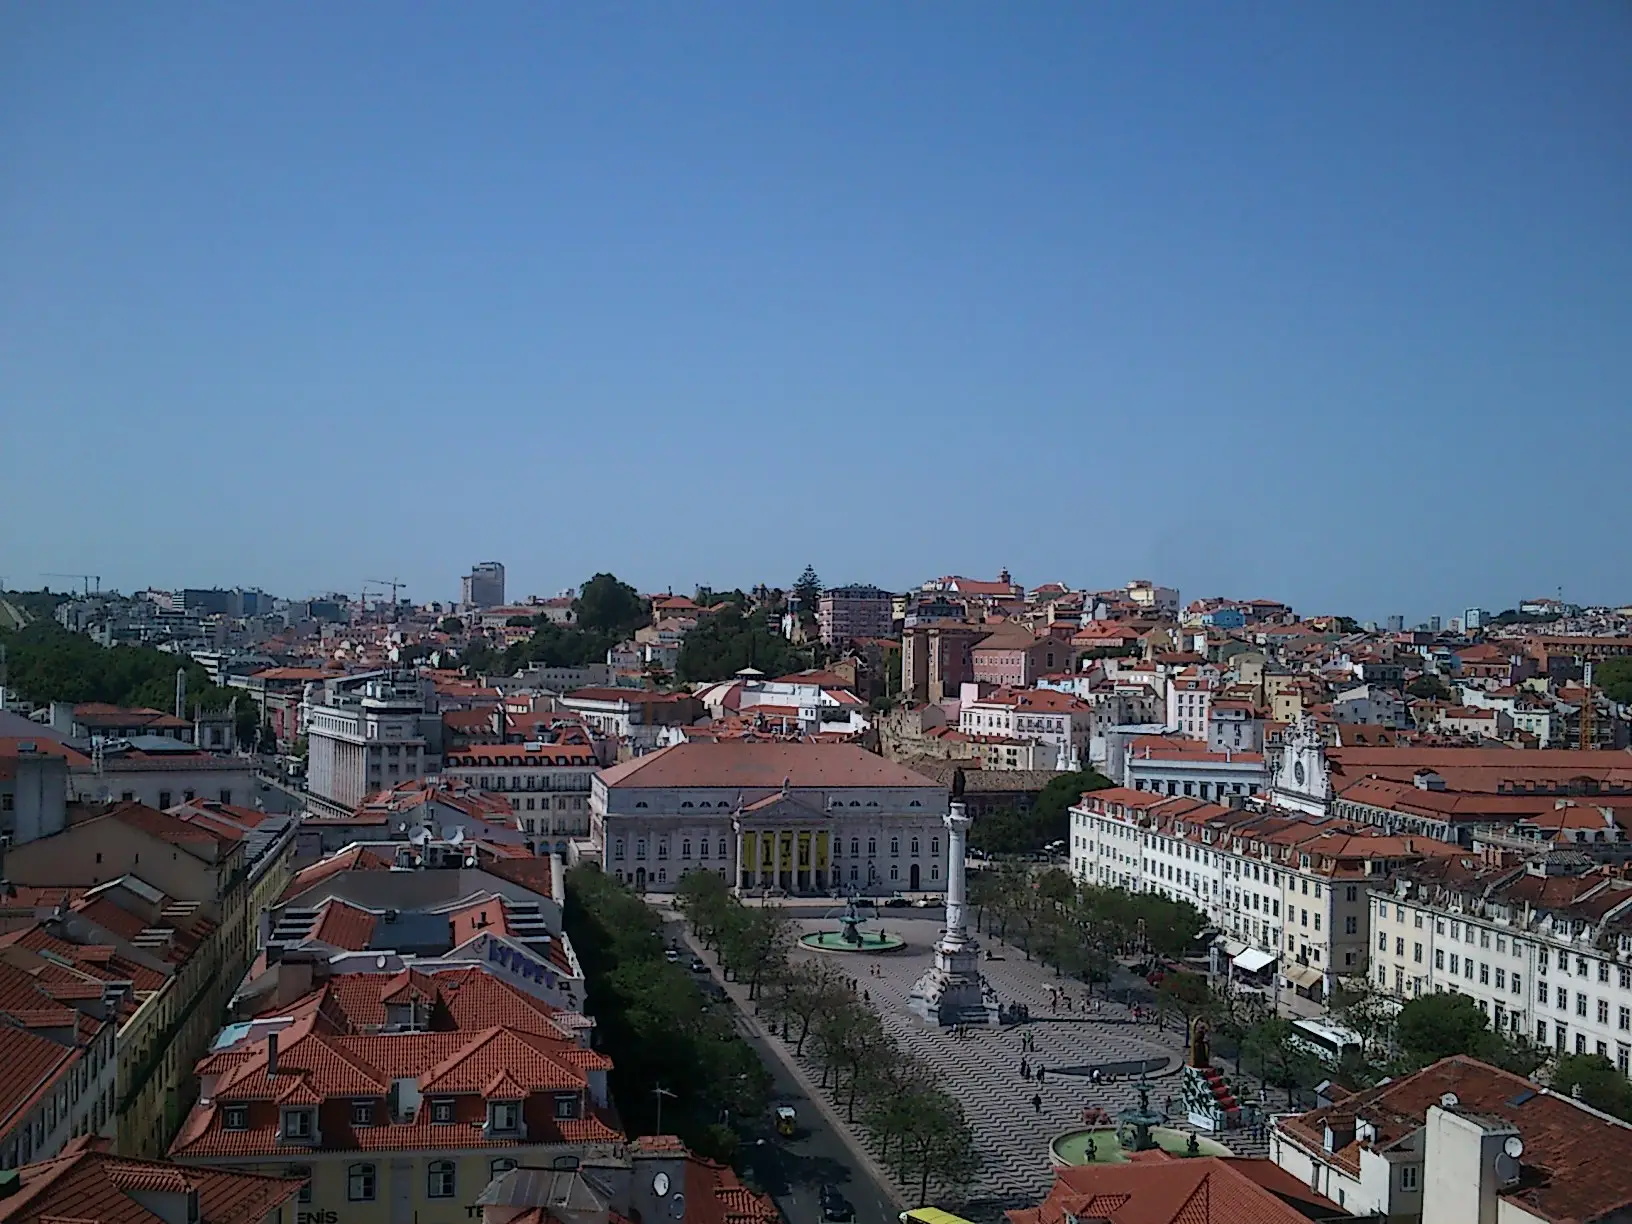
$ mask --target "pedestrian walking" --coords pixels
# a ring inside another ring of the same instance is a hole
[[[1030,1066],[1028,1061],[1024,1057],[1020,1062],[1020,1073],[1023,1080],[1030,1081]]]
[[[1036,1073],[1036,1082],[1040,1085],[1044,1083],[1045,1077],[1045,1067],[1038,1066]]]
[[[1042,1099],[1039,1094],[1034,1094],[1031,1101],[1034,1113],[1040,1113]]]

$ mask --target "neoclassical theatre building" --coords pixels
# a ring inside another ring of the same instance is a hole
[[[686,871],[713,870],[742,890],[780,889],[788,893],[939,891],[943,887],[946,787],[854,745],[732,742],[678,744],[612,767],[594,778],[590,802],[591,834],[606,870],[620,880],[650,888],[673,887]]]

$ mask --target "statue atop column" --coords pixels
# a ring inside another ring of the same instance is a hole
[[[995,996],[989,997],[979,969],[979,944],[968,933],[966,922],[966,841],[971,822],[962,796],[966,780],[961,767],[954,772],[949,810],[943,821],[948,832],[948,856],[946,868],[946,926],[935,947],[935,964],[920,977],[908,999],[908,1007],[922,1018],[943,1025],[995,1022],[997,1007]]]

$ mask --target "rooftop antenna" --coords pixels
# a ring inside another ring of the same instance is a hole
[[[657,1083],[652,1090],[657,1102],[657,1113],[654,1134],[662,1135],[661,1119],[662,1104],[665,1097],[677,1100],[677,1094],[664,1088],[661,1083]]]

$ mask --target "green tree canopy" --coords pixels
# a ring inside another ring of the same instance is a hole
[[[1598,664],[1594,671],[1594,685],[1601,687],[1610,700],[1624,704],[1632,704],[1632,657],[1609,658]]]
[[[1585,1104],[1626,1121],[1632,1121],[1632,1084],[1606,1056],[1596,1054],[1562,1055],[1553,1073],[1551,1086],[1557,1092],[1578,1097]]]
[[[971,847],[988,854],[1014,854],[1037,853],[1052,842],[1067,839],[1070,834],[1069,809],[1079,802],[1083,793],[1111,786],[1113,782],[1092,770],[1077,772],[1062,772],[1048,781],[1029,810],[1001,809],[984,814],[972,825],[969,837]]]
[[[7,649],[8,687],[35,704],[101,702],[121,706],[173,710],[176,670],[187,672],[187,717],[196,709],[223,711],[237,701],[236,730],[242,743],[254,743],[261,714],[246,692],[213,685],[206,670],[186,656],[141,646],[120,645],[105,649],[86,635],[71,632],[52,621],[37,621],[18,631],[0,631],[0,645]]]
[[[782,636],[765,610],[746,611],[734,601],[714,612],[704,614],[682,642],[677,665],[679,679],[688,682],[728,679],[744,668],[752,667],[771,676],[783,675],[813,666],[814,657],[811,649],[797,647]]]
[[[1488,1062],[1499,1063],[1503,1053],[1501,1040],[1488,1026],[1488,1019],[1471,996],[1455,993],[1429,993],[1411,1000],[1401,1009],[1395,1023],[1395,1033],[1403,1063],[1413,1071],[1453,1054],[1464,1053]]]
[[[463,634],[465,627],[463,621],[454,616],[445,616],[439,623],[438,627],[441,632],[450,636],[457,636]]]
[[[597,573],[582,586],[573,607],[578,627],[584,631],[604,634],[621,640],[649,622],[649,607],[636,590],[609,573]]]
[[[1406,686],[1406,694],[1417,699],[1448,700],[1451,696],[1450,691],[1442,679],[1436,674],[1429,673],[1416,678]]]
[[[817,602],[823,590],[821,580],[812,566],[808,563],[794,584],[793,591],[799,597],[803,611],[814,614]]]

